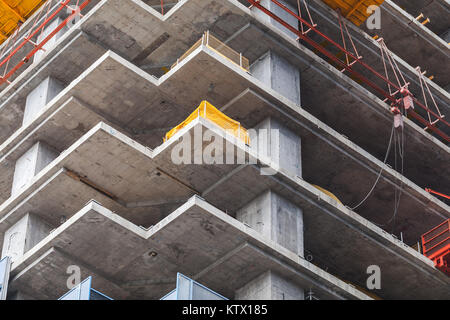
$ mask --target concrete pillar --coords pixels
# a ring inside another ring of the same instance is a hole
[[[304,290],[293,283],[285,279],[273,272],[269,270],[256,278],[235,292],[235,300],[304,300]]]
[[[271,51],[270,50],[251,65],[250,71],[253,76],[271,88],[296,104],[301,106],[300,81],[300,73],[298,69],[290,64],[287,60],[276,54]]]
[[[38,86],[29,93],[26,100],[26,104],[24,112],[23,123],[24,126],[33,121],[35,117],[47,104],[51,100],[56,96],[62,91],[64,87],[62,83],[55,79],[50,77],[45,78]]]
[[[304,237],[303,214],[302,210],[292,203],[270,190],[268,190],[237,211],[236,219],[248,225],[265,236],[291,251],[302,257],[304,256]]]
[[[281,168],[293,175],[296,175],[302,177],[301,142],[301,138],[295,133],[284,126],[281,122],[274,118],[270,117],[263,121],[254,128],[256,130],[250,130],[251,148],[260,155],[268,157]],[[254,136],[256,133],[257,137]]]
[[[297,30],[299,29],[299,21],[293,16],[281,8],[270,0],[261,0],[260,4],[267,9]],[[251,9],[254,11],[256,16],[264,21],[273,25],[293,38],[296,39],[298,36],[284,26],[259,9],[255,7]],[[298,9],[289,3],[285,0],[280,0],[278,1],[296,14],[298,14]]]
[[[14,225],[5,232],[2,253],[2,258],[9,256],[13,262],[22,257],[25,253],[31,249],[50,233],[52,229],[48,224],[44,222],[38,217],[32,214],[28,213]]]
[[[16,161],[15,169],[11,193],[13,196],[32,180],[32,178],[36,175],[45,167],[59,155],[59,153],[50,147],[45,144],[41,142],[37,142]]]
[[[34,58],[34,62],[36,62],[40,60],[46,53],[46,52],[52,48],[55,44],[64,34],[66,32],[69,30],[69,27],[66,25],[51,38],[43,47],[43,49],[47,51],[39,50],[35,53]],[[53,21],[45,27],[43,32],[39,34],[39,35],[37,39],[37,43],[39,43],[47,37],[53,31],[64,21],[64,19],[60,17],[53,19]]]

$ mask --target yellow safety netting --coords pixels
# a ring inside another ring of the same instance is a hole
[[[173,136],[180,130],[199,117],[202,117],[209,120],[219,126],[223,129],[226,130],[242,140],[248,145],[250,142],[249,135],[246,129],[242,127],[240,123],[230,118],[216,108],[207,101],[206,100],[201,102],[200,106],[185,120],[166,134],[164,141],[168,140]]]
[[[34,13],[41,5],[48,0],[0,0],[0,43],[4,42],[14,31],[20,23],[22,23]]]
[[[353,23],[357,26],[359,26],[368,19],[367,18],[374,12],[369,13],[368,8],[373,5],[380,6],[385,0],[322,0],[334,10],[339,9],[342,15]]]

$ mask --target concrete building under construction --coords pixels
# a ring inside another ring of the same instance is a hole
[[[0,298],[5,299],[116,299],[274,299],[278,300],[345,299],[450,299],[450,189],[449,121],[450,111],[450,1],[390,0],[83,0],[0,1],[0,197]],[[78,272],[79,280],[89,279],[72,288],[70,279]]]

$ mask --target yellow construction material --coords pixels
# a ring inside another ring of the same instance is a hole
[[[164,141],[168,140],[173,136],[180,130],[185,127],[194,120],[200,117],[207,119],[221,127],[221,128],[230,132],[235,136],[239,138],[247,144],[250,142],[248,133],[246,129],[242,127],[240,123],[230,118],[224,114],[208,102],[206,100],[201,102],[200,106],[185,120],[181,124],[174,128],[165,135]]]
[[[41,5],[48,0],[0,0],[0,43],[4,42],[15,30],[19,24],[25,22]]]
[[[359,26],[366,21],[369,16],[374,12],[368,14],[367,8],[372,5],[379,6],[385,1],[383,0],[322,0],[330,7],[335,10],[339,9],[342,15],[353,23],[357,26]]]
[[[335,199],[338,203],[342,204],[342,202],[332,193],[327,190],[322,188],[322,187],[315,185],[312,186],[321,191],[333,199]]]

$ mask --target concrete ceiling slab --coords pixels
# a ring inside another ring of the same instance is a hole
[[[90,276],[93,276],[93,289],[100,288],[116,299],[127,299],[129,295],[127,292],[111,281],[106,279],[89,267],[85,266],[76,259],[58,248],[51,248],[36,259],[15,277],[14,281],[10,287],[10,291],[15,291],[20,290],[20,292],[39,300],[54,300],[59,298],[69,291],[68,283],[70,272],[74,266],[79,267],[81,280],[83,280]]]
[[[435,6],[439,7],[433,15],[437,16],[441,15],[447,17],[441,28],[428,27],[435,25],[435,22],[430,15],[431,21],[428,25],[424,26],[411,15],[402,10],[392,1],[386,0],[381,7],[383,20],[381,30],[374,30],[385,39],[388,45],[393,51],[398,53],[404,60],[414,67],[419,66],[428,71],[428,76],[435,75],[434,81],[445,89],[450,83],[448,63],[442,63],[450,59],[450,51],[448,45],[439,35],[447,30],[450,26],[448,19],[449,9],[450,5],[444,1],[435,1]],[[374,31],[367,30],[369,34],[373,34]],[[432,31],[433,29],[438,32],[437,34]]]
[[[244,285],[246,281],[270,268],[274,271],[290,277],[296,283],[312,289],[327,299],[352,298],[369,298],[365,295],[269,240],[198,198],[191,198],[188,202],[152,228],[148,230],[141,229],[95,203],[89,204],[52,233],[37,246],[25,254],[23,258],[12,266],[13,279],[10,284],[15,288],[20,289],[22,285],[27,286],[26,280],[35,278],[36,272],[45,273],[41,281],[34,280],[32,289],[34,294],[44,293],[51,297],[60,296],[61,285],[66,283],[66,265],[78,261],[83,266],[94,266],[101,278],[95,285],[97,290],[112,296],[111,283],[119,285],[132,294],[138,290],[141,298],[158,299],[169,291],[167,279],[171,278],[175,281],[177,271],[190,275],[202,272],[198,278],[204,285],[209,286],[208,279],[216,273],[223,274],[228,273],[229,281],[222,284],[218,291],[232,297],[237,289]],[[236,256],[228,255],[232,260],[245,253],[253,259],[239,262],[252,272],[246,277],[230,272],[230,261],[225,261],[208,270],[206,268],[237,247],[241,247]],[[110,280],[106,284],[102,278]],[[144,297],[142,288],[146,288]],[[152,282],[148,287],[146,281]],[[157,255],[149,255],[152,251]]]

